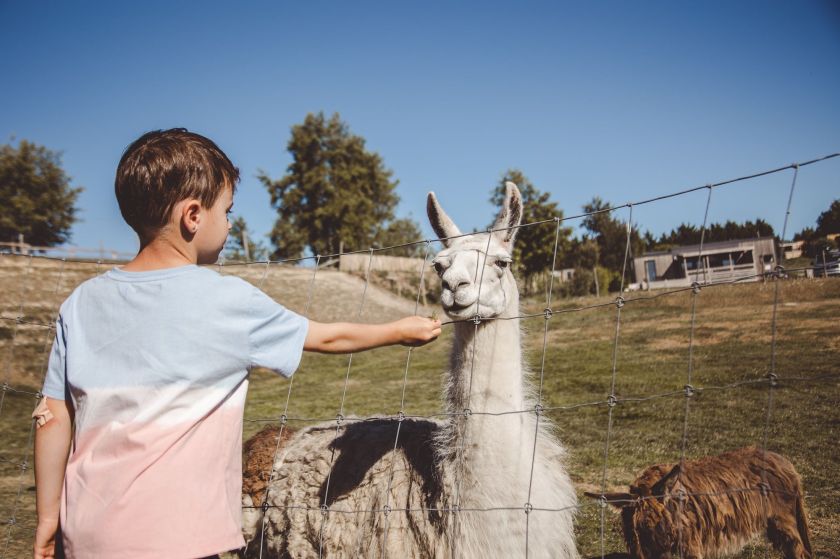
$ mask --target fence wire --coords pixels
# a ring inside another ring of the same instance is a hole
[[[422,415],[406,413],[406,391],[411,368],[412,348],[408,348],[402,373],[400,402],[395,412],[361,418],[345,417],[345,406],[354,356],[349,355],[336,417],[295,417],[289,415],[293,383],[290,379],[280,417],[245,417],[246,424],[280,424],[280,429],[262,502],[246,507],[263,511],[259,556],[264,556],[267,510],[277,508],[322,512],[319,534],[319,558],[324,554],[324,530],[331,514],[384,515],[381,545],[386,557],[391,517],[398,512],[389,501],[394,477],[394,461],[390,466],[383,506],[349,510],[329,504],[330,478],[326,479],[322,505],[316,508],[305,505],[275,505],[272,499],[281,450],[283,430],[294,424],[334,423],[334,441],[348,424],[387,420],[395,422],[393,453],[398,450],[403,422],[411,419],[454,423],[460,445],[455,449],[457,461],[455,494],[450,507],[400,508],[399,512],[436,512],[453,515],[452,556],[457,556],[461,514],[523,511],[525,526],[524,557],[531,555],[530,524],[533,513],[555,513],[590,509],[599,513],[599,541],[601,558],[606,555],[607,527],[605,501],[584,501],[572,507],[540,507],[531,503],[541,420],[590,408],[605,408],[606,419],[600,492],[606,494],[615,409],[672,398],[684,398],[678,461],[682,467],[686,463],[690,428],[691,402],[703,398],[705,394],[765,386],[767,391],[761,448],[766,457],[772,423],[774,394],[780,390],[799,391],[799,386],[840,381],[840,372],[824,374],[779,370],[777,359],[778,312],[781,284],[787,274],[805,271],[806,267],[785,270],[783,251],[776,256],[777,265],[770,275],[761,273],[719,281],[710,281],[703,265],[704,281],[653,293],[631,295],[624,292],[628,263],[632,257],[633,208],[705,190],[707,194],[698,255],[702,259],[713,191],[717,188],[793,169],[780,242],[784,243],[799,169],[840,156],[836,153],[823,157],[582,214],[516,225],[515,229],[554,224],[556,230],[544,311],[501,317],[477,317],[444,321],[444,326],[472,325],[475,334],[483,324],[498,320],[543,320],[541,352],[534,406],[501,411],[471,410],[470,399],[476,360],[476,344],[472,348],[464,409]],[[701,384],[694,378],[698,303],[702,291],[766,278],[773,282],[770,359],[768,374],[723,384]],[[691,291],[688,322],[687,369],[683,389],[624,396],[617,392],[623,308]],[[463,507],[461,495],[465,457],[470,443],[465,438],[470,417],[536,415],[526,501],[498,507]],[[626,239],[619,293],[614,300],[578,306],[560,305],[554,309],[553,293],[560,229],[562,222],[615,211],[627,208]],[[615,321],[608,392],[603,399],[554,406],[543,403],[550,319],[566,313],[580,313],[614,306]],[[15,353],[22,327],[43,329],[45,340],[41,368],[45,371],[51,340],[55,332],[55,320],[45,321],[26,315],[27,290],[32,281],[33,261],[52,260],[61,262],[53,297],[59,299],[67,263],[91,263],[36,254],[23,255],[0,252],[0,264],[24,260],[17,288],[16,316],[0,316],[0,321],[10,326],[0,398],[0,418],[8,396],[29,398],[34,404],[41,392],[13,384]],[[347,254],[369,254],[369,259],[356,319],[361,318],[371,280],[371,265],[374,254],[398,249],[424,247],[413,314],[418,314],[432,242],[426,239],[410,243],[325,255],[219,264],[219,272],[250,266],[264,266],[257,286],[262,288],[272,265],[312,263],[312,268],[303,315],[311,316],[317,274],[323,262]],[[25,447],[19,458],[7,451],[0,456],[0,462],[20,469],[8,519],[2,557],[7,557],[19,523],[19,508],[32,453],[34,425],[29,421]],[[684,494],[695,498],[759,491],[766,507],[768,494],[767,472],[762,470],[762,487],[731,487],[722,492]],[[478,308],[485,265],[493,233],[512,228],[487,229],[487,247],[476,251],[476,267],[473,280],[478,282]],[[363,521],[358,528],[356,551],[362,555]],[[819,394],[823,401],[836,405],[839,400]],[[469,233],[440,240],[448,241],[476,234]],[[332,444],[330,463],[334,463],[336,451]],[[96,261],[97,273],[101,272],[104,261]],[[21,536],[31,539],[33,534],[26,530]],[[765,545],[765,556],[769,555],[769,545]],[[50,308],[58,309],[57,299]],[[683,537],[681,529],[678,534],[680,544]]]

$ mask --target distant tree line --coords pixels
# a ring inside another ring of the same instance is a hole
[[[818,258],[822,253],[832,249],[836,249],[840,248],[840,238],[829,239],[830,235],[834,236],[840,233],[840,199],[835,199],[831,204],[828,209],[820,214],[816,221],[816,228],[806,227],[794,236],[794,241],[804,241],[804,251],[806,255],[812,258]]]
[[[764,220],[759,218],[754,222],[749,220],[743,223],[739,223],[729,220],[722,224],[714,223],[708,225],[704,233],[701,227],[689,224],[682,224],[668,233],[664,233],[655,241],[651,235],[646,240],[646,249],[651,250],[667,250],[673,247],[700,244],[701,238],[705,242],[713,242],[762,237],[770,237],[775,235],[773,227]]]
[[[329,255],[377,246],[386,247],[405,245],[388,252],[392,255],[420,255],[423,245],[409,245],[422,237],[419,225],[411,218],[396,218],[395,210],[400,198],[395,191],[399,184],[378,153],[369,150],[363,137],[354,134],[337,113],[327,118],[323,112],[306,115],[302,123],[293,126],[286,148],[293,160],[279,179],[260,171],[258,178],[268,192],[278,217],[269,236],[269,247],[251,233],[243,216],[234,218],[225,257],[232,259],[297,258],[305,254]],[[596,196],[583,206],[582,234],[576,238],[563,222],[563,211],[547,192],[539,190],[520,168],[508,168],[490,190],[490,201],[497,206],[503,202],[505,181],[517,183],[523,198],[523,217],[514,251],[514,267],[527,294],[545,290],[551,270],[574,269],[573,279],[558,286],[558,292],[573,295],[617,290],[632,277],[632,258],[648,251],[667,250],[679,246],[736,239],[776,236],[772,226],[761,218],[754,221],[713,223],[704,228],[686,222],[657,237],[633,224],[628,238],[627,223],[613,211],[610,202]],[[72,187],[61,166],[60,154],[22,139],[17,145],[0,145],[0,240],[12,241],[20,234],[32,245],[53,246],[67,242],[78,212],[75,205],[82,187]],[[840,198],[818,217],[815,228],[807,227],[793,237],[804,242],[806,255],[813,258],[838,244],[828,237],[840,232]]]

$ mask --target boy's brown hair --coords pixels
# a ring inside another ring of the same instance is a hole
[[[142,240],[149,240],[168,222],[172,209],[177,202],[189,198],[198,199],[204,208],[211,208],[226,186],[235,190],[239,177],[239,171],[219,147],[212,141],[205,137],[182,128],[147,132],[132,143],[125,151],[118,165],[115,181],[115,191],[121,212],[125,220],[138,234]]]

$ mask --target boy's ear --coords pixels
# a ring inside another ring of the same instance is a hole
[[[182,232],[189,236],[194,235],[197,231],[200,224],[202,207],[199,201],[195,199],[189,199],[184,201],[179,210],[180,218],[179,220]]]

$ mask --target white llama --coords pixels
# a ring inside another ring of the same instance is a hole
[[[445,392],[449,420],[440,422],[419,419],[346,421],[336,436],[336,422],[300,430],[281,446],[264,510],[252,495],[244,494],[247,555],[257,557],[263,540],[264,557],[415,557],[456,558],[521,557],[527,557],[578,558],[573,530],[576,495],[563,463],[564,449],[553,436],[545,417],[534,412],[503,413],[535,409],[523,371],[519,318],[519,295],[510,267],[512,246],[522,214],[520,193],[513,183],[507,183],[506,200],[492,232],[463,236],[430,192],[427,207],[430,223],[445,246],[433,261],[442,282],[441,302],[446,313],[457,322]],[[399,424],[399,437],[395,452],[395,438]]]

